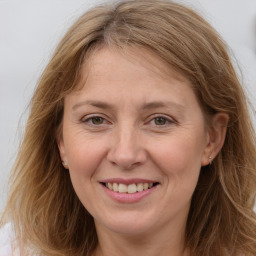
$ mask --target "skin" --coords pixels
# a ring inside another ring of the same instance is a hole
[[[123,53],[113,49],[104,48],[97,51],[82,68],[82,89],[75,91],[65,97],[62,135],[58,143],[61,157],[70,173],[73,186],[80,200],[94,218],[99,241],[95,255],[153,255],[170,255],[174,256],[189,255],[189,250],[184,247],[185,228],[192,195],[196,186],[201,166],[209,164],[209,157],[214,158],[223,144],[228,117],[223,114],[219,114],[213,117],[211,126],[206,125],[204,116],[189,81],[174,72],[156,56],[146,50],[140,49],[134,49],[129,52]],[[150,194],[137,202],[131,203],[118,202],[109,196],[100,182],[104,180],[113,178],[134,179],[149,179],[159,183]]]

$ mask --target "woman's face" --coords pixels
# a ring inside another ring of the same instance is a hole
[[[165,228],[177,228],[184,229],[190,205],[192,195],[196,186],[201,166],[207,164],[209,153],[208,149],[209,137],[204,121],[204,117],[189,81],[173,72],[157,57],[144,50],[139,49],[126,54],[105,48],[96,52],[90,59],[89,63],[82,68],[84,84],[83,88],[66,96],[64,105],[63,134],[59,142],[59,147],[61,156],[68,166],[73,186],[81,202],[94,218],[97,230],[103,229],[124,234],[143,234]]]

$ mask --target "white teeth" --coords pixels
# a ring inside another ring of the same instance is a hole
[[[137,191],[139,192],[143,191],[143,183],[139,183],[137,186]]]
[[[128,188],[127,185],[123,184],[119,184],[118,188],[118,192],[121,193],[127,193],[128,192]]]
[[[148,189],[149,185],[148,183],[144,183],[143,185],[143,189],[146,190]]]
[[[128,193],[136,193],[137,189],[136,184],[132,184],[128,185]]]
[[[113,191],[121,193],[130,193],[130,194],[143,191],[143,190],[147,190],[153,187],[153,183],[141,183],[135,184],[135,183],[127,185],[125,184],[119,183],[113,183],[109,182],[105,184],[107,188]]]
[[[107,187],[111,190],[113,190],[113,186],[112,183],[107,183]]]
[[[116,191],[117,193],[118,189],[118,184],[117,183],[113,183],[113,191]],[[109,187],[109,189],[110,189],[110,188]]]

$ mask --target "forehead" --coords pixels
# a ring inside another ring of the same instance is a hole
[[[114,46],[110,47],[100,45],[94,49],[87,54],[82,65],[81,70],[79,86],[78,88],[82,88],[86,83],[89,77],[99,78],[104,75],[108,75],[107,71],[112,74],[118,73],[115,66],[114,68],[113,61],[118,62],[124,64],[124,59],[127,65],[123,66],[123,71],[121,66],[117,69],[125,74],[127,79],[133,79],[129,75],[129,71],[133,71],[139,67],[137,74],[143,74],[147,73],[147,76],[152,77],[163,80],[171,81],[175,80],[186,83],[192,85],[188,79],[183,75],[178,72],[170,65],[149,49],[141,47],[132,46],[128,46],[121,49]],[[115,70],[110,70],[112,66]],[[129,69],[126,68],[129,66]],[[133,67],[133,70],[130,68]]]
[[[166,102],[171,102],[175,105],[188,104],[189,106],[189,101],[193,101],[197,103],[197,101],[190,83],[187,79],[176,72],[156,55],[145,49],[141,49],[135,48],[124,51],[106,48],[101,48],[93,53],[84,64],[81,70],[82,78],[80,84],[80,89],[71,93],[73,104],[78,104],[74,101],[87,102],[92,101],[114,103],[121,105],[125,104],[139,108],[143,105],[151,104],[154,102],[160,103],[161,101]]]

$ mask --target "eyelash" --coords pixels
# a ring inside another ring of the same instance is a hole
[[[152,115],[150,119],[150,120],[145,123],[147,124],[151,124],[151,122],[155,122],[154,123],[153,125],[159,127],[165,127],[171,124],[175,124],[177,123],[173,118],[164,116],[159,114],[158,116],[156,113],[152,119]],[[110,124],[112,123],[108,121],[107,120],[106,118],[99,115],[94,115],[96,116],[90,116],[86,118],[82,118],[81,122],[84,123],[88,124],[90,126],[97,127],[101,127],[101,126],[109,123]],[[93,123],[93,119],[94,120],[98,118],[102,120],[102,123],[98,124]],[[156,124],[157,119],[162,119],[163,122],[164,120],[164,124]]]
[[[84,117],[81,121],[82,123],[86,123],[91,126],[99,126],[103,125],[107,122],[106,118],[103,117],[99,115],[94,115],[96,116],[91,116],[86,118],[85,120]],[[98,118],[100,119],[105,123],[99,124],[94,124],[93,121],[94,120]]]
[[[170,124],[176,123],[176,121],[172,118],[161,115],[155,115],[153,118],[152,117],[148,123],[154,122],[154,125],[158,127],[165,127]],[[156,123],[157,119],[162,119],[164,122],[164,124],[159,124],[157,125]]]

